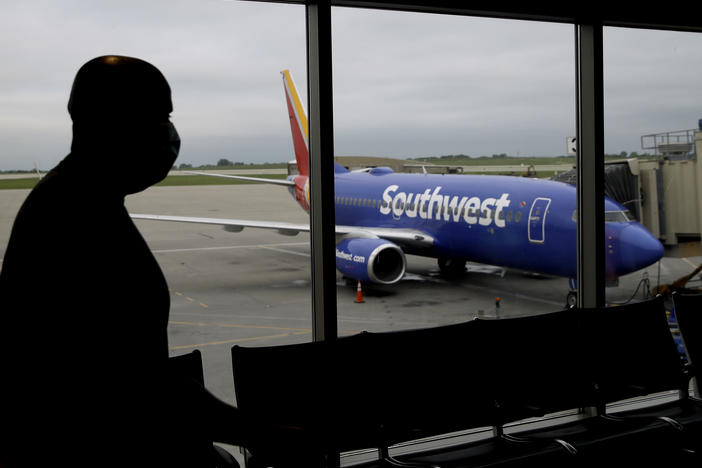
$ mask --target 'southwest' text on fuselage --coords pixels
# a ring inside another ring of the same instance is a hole
[[[488,197],[482,200],[478,197],[442,195],[440,186],[425,189],[423,193],[407,193],[399,190],[399,185],[390,185],[384,191],[382,197],[383,202],[380,207],[380,213],[398,218],[404,215],[411,218],[419,217],[423,219],[431,219],[458,222],[488,226],[494,222],[495,226],[501,228],[505,227],[505,222],[503,210],[510,206],[509,193],[502,193],[499,198]]]

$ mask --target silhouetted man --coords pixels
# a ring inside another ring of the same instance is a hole
[[[200,435],[234,443],[241,440],[236,410],[214,398],[201,387],[168,372],[167,324],[170,302],[168,287],[157,262],[124,207],[125,196],[142,190],[163,179],[175,161],[181,141],[169,118],[172,108],[170,87],[161,72],[149,63],[129,57],[107,56],[91,60],[77,72],[67,108],[73,121],[73,140],[70,154],[35,186],[17,215],[0,274],[0,432],[0,466],[54,466],[193,466],[199,449],[193,441]]]

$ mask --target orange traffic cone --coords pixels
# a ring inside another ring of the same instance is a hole
[[[357,291],[355,303],[362,303],[364,302],[361,284],[361,282],[362,281],[358,280],[357,287]]]

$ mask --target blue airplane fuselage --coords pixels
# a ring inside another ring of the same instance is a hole
[[[417,174],[397,173],[383,167],[351,172],[335,163],[335,207],[337,231],[337,268],[347,277],[392,284],[400,279],[405,270],[404,252],[439,258],[439,266],[461,269],[466,260],[552,275],[575,278],[577,267],[577,239],[576,190],[572,185],[548,180],[506,176]],[[625,208],[607,198],[603,207],[605,214],[606,277],[610,280],[653,264],[663,256],[663,247],[656,238],[630,216]],[[295,156],[300,175],[288,177],[293,195],[304,209],[309,210],[309,144],[307,116],[289,70],[283,70],[282,77]],[[424,242],[413,242],[398,232],[424,240]]]
[[[396,173],[387,168],[377,168],[361,172],[349,172],[338,167],[335,177],[335,205],[337,225],[418,230],[434,238],[432,247],[419,249],[403,246],[407,253],[440,258],[458,259],[571,278],[576,277],[576,242],[577,232],[575,187],[564,183],[546,180],[507,176],[414,174]],[[663,246],[642,225],[628,217],[626,208],[606,197],[604,208],[609,221],[605,223],[607,277],[612,279],[650,265],[663,256]]]

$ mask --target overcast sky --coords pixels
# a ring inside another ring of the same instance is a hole
[[[305,18],[303,6],[216,0],[89,1],[5,0],[0,5],[0,170],[30,169],[36,161],[43,170],[54,166],[70,151],[71,123],[65,107],[76,70],[87,60],[106,53],[142,57],[161,69],[171,84],[175,109],[172,117],[183,141],[179,163],[214,163],[221,158],[246,162],[279,162],[294,158],[279,71],[290,68],[302,95],[306,97]],[[462,153],[476,156],[497,154],[557,156],[565,153],[565,138],[575,133],[573,25],[554,24],[339,8],[333,10],[335,145],[337,155],[412,157]],[[702,34],[606,28],[605,33],[606,152],[641,151],[640,135],[695,128],[702,115]]]

